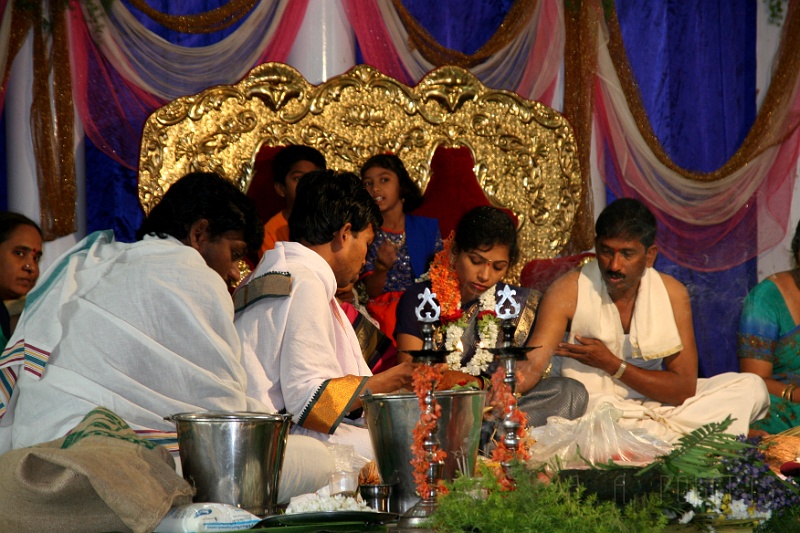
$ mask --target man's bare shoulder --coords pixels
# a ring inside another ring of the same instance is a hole
[[[670,298],[673,302],[680,301],[689,301],[689,294],[685,285],[681,282],[670,275],[659,271],[658,273],[663,281],[668,294]]]
[[[563,274],[550,284],[545,293],[545,294],[552,293],[557,293],[561,296],[571,294],[577,295],[578,280],[580,275],[580,269],[575,269]]]
[[[540,311],[545,309],[550,312],[554,312],[557,310],[562,314],[571,319],[574,314],[577,303],[578,293],[578,281],[580,274],[580,270],[573,270],[561,276],[552,282],[545,292],[540,309]]]

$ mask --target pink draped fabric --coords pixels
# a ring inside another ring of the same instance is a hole
[[[560,67],[564,52],[563,20],[559,20],[559,11],[553,1],[541,0],[543,5],[537,28],[537,33],[535,42],[519,84],[514,91],[522,97],[539,101],[553,108],[553,105]],[[545,90],[538,94],[534,93],[537,78],[548,69],[552,69],[552,73],[547,80],[544,80]],[[558,60],[557,65],[552,64],[552,50],[549,48],[554,46],[560,47],[557,53]]]
[[[365,63],[374,67],[384,74],[410,86],[420,80],[412,80],[399,58],[398,51],[394,46],[379,9],[376,0],[343,0],[343,5],[349,21],[353,28],[363,56]]]
[[[109,59],[103,55],[92,39],[80,8],[69,11],[70,23],[70,45],[72,68],[73,89],[76,106],[87,135],[95,145],[110,157],[130,169],[138,169],[138,163],[141,132],[144,122],[153,111],[166,103],[122,77]],[[285,62],[292,47],[306,11],[308,0],[296,0],[289,3],[280,19],[272,22],[278,26],[274,36],[256,63],[270,61]],[[198,91],[204,88],[201,81]],[[239,80],[229,80],[233,84]]]
[[[541,13],[538,19],[535,42],[527,54],[525,66],[517,86],[496,86],[492,88],[511,90],[523,97],[540,101],[552,107],[563,54],[563,21],[559,19],[559,6],[552,0],[542,0]],[[384,22],[377,0],[342,0],[349,21],[354,30],[365,62],[382,72],[408,85],[414,85],[420,79],[412,79],[404,65],[402,57],[410,56],[410,49],[400,49],[393,43],[391,35]],[[544,74],[548,79],[541,79]]]
[[[701,183],[685,179],[678,185],[666,178],[669,171],[653,161],[655,157],[643,143],[634,124],[621,116],[611,99],[618,90],[609,76],[598,76],[595,91],[595,118],[599,167],[604,180],[617,197],[638,197],[652,207],[659,221],[673,236],[668,239],[659,239],[659,249],[672,261],[694,270],[708,272],[724,270],[740,264],[779,244],[786,233],[790,215],[794,181],[800,150],[800,129],[797,124],[800,113],[800,91],[796,92],[786,119],[786,129],[793,132],[782,143],[765,151],[743,169],[732,174],[719,183]],[[747,235],[753,234],[747,229],[757,222],[758,240],[754,243]],[[605,171],[609,154],[617,176],[612,176]]]

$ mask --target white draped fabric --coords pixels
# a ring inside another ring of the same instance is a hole
[[[178,46],[165,40],[141,24],[127,8],[123,2],[113,2],[108,16],[105,11],[98,10],[95,16],[97,24],[88,25],[93,37],[105,56],[111,61],[123,77],[140,88],[165,100],[170,100],[183,95],[196,93],[209,86],[232,83],[243,77],[259,59],[276,31],[283,12],[287,7],[289,0],[260,1],[239,28],[226,38],[210,46],[198,47]],[[87,6],[82,2],[82,7],[86,15]]]
[[[524,97],[541,101],[548,90],[556,81],[559,76],[564,53],[565,36],[563,7],[560,1],[545,1],[537,2],[537,9],[522,32],[504,48],[486,61],[469,69],[488,87],[515,90]],[[420,80],[426,73],[436,67],[421,56],[417,50],[410,49],[408,45],[408,34],[396,9],[390,0],[378,0],[378,5],[394,48],[403,65],[414,81]],[[546,35],[538,35],[537,28],[549,29],[550,33]]]

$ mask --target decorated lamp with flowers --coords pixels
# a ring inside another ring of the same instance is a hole
[[[526,346],[518,347],[512,345],[514,330],[513,320],[519,314],[521,307],[515,299],[516,291],[509,286],[505,286],[502,290],[498,291],[495,315],[502,322],[503,338],[502,347],[486,349],[500,363],[492,378],[493,393],[492,404],[504,414],[502,424],[505,434],[493,452],[493,458],[502,464],[504,475],[500,480],[501,484],[512,485],[513,481],[508,477],[512,460],[517,459],[525,461],[528,457],[527,449],[519,449],[526,433],[526,422],[524,413],[518,409],[515,395],[516,377],[516,361],[526,359],[528,352],[535,348]]]
[[[421,500],[404,514],[400,521],[400,526],[404,528],[418,527],[434,513],[438,490],[443,489],[441,481],[446,452],[442,450],[436,438],[437,422],[441,414],[441,409],[433,394],[445,368],[443,362],[448,350],[435,350],[433,339],[433,323],[439,320],[441,309],[436,300],[436,295],[427,288],[419,295],[420,303],[415,309],[417,320],[423,324],[423,349],[409,352],[413,361],[422,364],[415,369],[412,378],[412,384],[418,399],[421,414],[419,422],[413,432],[413,441],[412,448],[414,455],[411,463],[414,469],[414,477]]]

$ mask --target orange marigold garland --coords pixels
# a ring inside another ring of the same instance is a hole
[[[428,391],[435,390],[436,383],[441,380],[446,364],[436,365],[419,365],[414,371],[412,377],[412,383],[414,391],[417,396],[421,413],[420,420],[413,431],[413,441],[411,449],[414,457],[411,462],[413,469],[413,475],[419,495],[424,499],[434,499],[437,493],[447,493],[443,481],[439,480],[438,486],[434,486],[429,483],[428,474],[430,463],[436,463],[444,460],[446,452],[440,448],[436,448],[429,454],[424,445],[427,437],[435,429],[436,423],[441,413],[441,406],[434,399],[429,413],[425,400]]]
[[[492,453],[492,459],[500,465],[509,463],[515,459],[525,462],[530,458],[527,440],[527,420],[524,412],[516,408],[517,400],[510,388],[505,382],[505,371],[500,365],[492,376],[492,392],[490,401],[495,413],[500,413],[499,417],[502,421],[507,414],[511,414],[511,420],[518,424],[517,435],[520,447],[515,451],[508,448],[502,438],[497,441],[496,446]],[[497,466],[494,473],[503,490],[514,490],[515,486],[502,466]]]
[[[467,373],[476,377],[487,369],[494,357],[485,349],[496,345],[499,329],[499,321],[496,316],[496,306],[495,287],[490,288],[481,295],[479,301],[479,311],[477,319],[477,332],[480,340],[475,348],[475,352],[465,366],[461,365],[463,350],[461,339],[469,323],[461,307],[461,288],[457,273],[450,263],[453,241],[453,234],[444,241],[443,249],[435,255],[427,274],[431,284],[431,288],[440,306],[440,321],[443,327],[445,346],[450,352],[446,359],[450,369]]]
[[[435,294],[441,310],[440,319],[442,323],[452,322],[459,319],[463,314],[461,307],[461,291],[458,277],[450,265],[451,250],[453,241],[453,234],[443,241],[443,248],[440,252],[436,253],[429,269],[429,273],[432,289]]]

